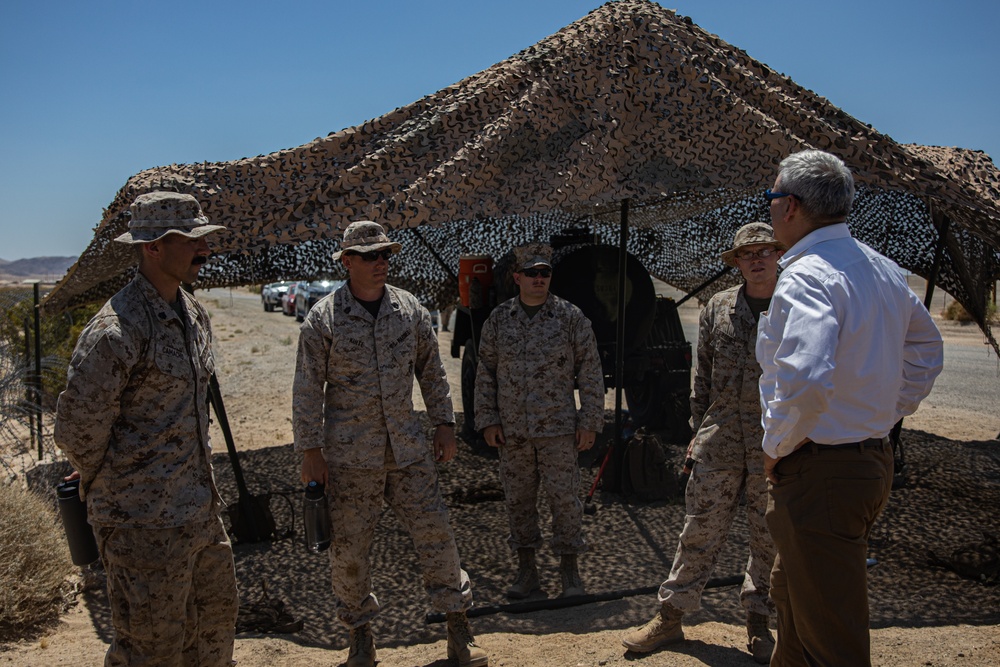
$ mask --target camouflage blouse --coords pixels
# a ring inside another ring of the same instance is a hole
[[[744,287],[740,285],[720,292],[713,296],[701,313],[697,349],[697,367],[691,401],[691,427],[695,431],[693,458],[711,468],[746,467],[752,471],[763,472],[761,411],[758,382],[762,372],[755,355],[757,324],[744,296]]]
[[[215,367],[211,345],[212,335],[208,314],[194,298],[180,290],[185,324],[145,277],[138,272],[132,282],[108,301],[81,333],[69,366],[67,386],[58,399],[54,439],[80,474],[91,523],[110,526],[164,528],[213,519],[221,502],[213,478],[209,437],[208,384]]]
[[[418,383],[432,425],[453,422],[454,417],[449,385],[428,311],[409,292],[387,285],[376,319],[353,296],[347,284],[321,300],[311,309],[301,327],[294,380],[292,413],[295,451],[324,447],[327,460],[340,466],[372,469],[383,467],[387,438],[400,468],[431,456],[427,435],[413,406],[412,397],[414,376]]]
[[[545,437],[572,434],[578,429],[602,431],[604,418],[604,394],[603,371],[591,322],[578,307],[550,293],[540,310],[530,319],[515,297],[497,306],[484,324],[479,350],[479,362],[475,390],[476,426],[480,430],[488,426],[500,424],[506,437]],[[574,390],[578,386],[581,406],[577,411]]]

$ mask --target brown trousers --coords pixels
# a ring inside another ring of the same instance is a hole
[[[503,486],[510,530],[507,542],[513,553],[522,548],[539,549],[543,543],[538,510],[539,490],[544,489],[552,516],[552,535],[550,546],[555,555],[580,554],[588,551],[582,528],[583,504],[580,498],[580,474],[574,434],[560,436],[528,438],[509,436],[499,452],[500,462],[500,478]]]
[[[95,532],[107,575],[114,635],[105,659],[105,667],[141,666],[146,667],[230,667],[234,650],[235,626],[239,602],[232,549],[221,519],[217,518],[210,521],[163,529],[101,527]]]
[[[778,641],[770,663],[772,667],[825,666],[863,667],[870,664],[869,616],[866,561],[869,536],[873,525],[889,498],[893,465],[891,449],[886,442],[870,440],[858,445],[825,446],[808,443],[779,462],[776,469],[780,482],[770,485],[766,520],[778,552],[771,575],[771,594],[778,616]]]
[[[453,530],[450,525],[448,508],[441,496],[436,465],[429,456],[413,464],[399,468],[387,443],[384,467],[373,469],[346,468],[330,463],[330,507],[332,543],[329,552],[336,611],[339,620],[349,628],[356,628],[373,620],[381,608],[372,588],[371,547],[384,503],[391,507],[399,522],[410,535],[422,573],[424,586],[435,610],[439,612],[463,611],[471,607],[473,599],[468,575],[462,568]]]

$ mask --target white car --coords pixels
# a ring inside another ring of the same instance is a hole
[[[282,298],[295,283],[288,281],[283,281],[264,285],[261,290],[261,297],[263,308],[265,312],[272,312],[277,308],[281,308],[282,304]]]

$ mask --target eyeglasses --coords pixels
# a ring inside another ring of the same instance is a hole
[[[769,202],[780,198],[787,197],[791,197],[798,200],[802,200],[796,194],[790,193],[775,192],[769,189],[766,189],[764,195]]]
[[[527,269],[523,269],[522,273],[529,278],[533,278],[541,276],[543,278],[547,278],[551,277],[551,268],[542,268],[538,269],[534,268],[529,268]]]
[[[384,248],[386,249],[369,251],[362,253],[356,252],[346,253],[350,256],[356,256],[361,258],[367,262],[374,262],[380,258],[387,260],[389,260],[393,253],[390,248]]]
[[[758,258],[763,259],[768,257],[776,252],[776,248],[766,247],[756,251],[744,250],[739,251],[734,255],[741,260],[750,260]]]

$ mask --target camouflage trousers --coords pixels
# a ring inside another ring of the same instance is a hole
[[[540,485],[544,488],[552,515],[552,530],[551,549],[556,555],[582,553],[588,549],[582,531],[583,504],[579,495],[580,480],[575,435],[527,439],[509,437],[500,449],[500,476],[504,491],[510,530],[508,542],[511,549],[527,548],[538,549],[543,544],[539,523],[538,498]]]
[[[184,667],[229,667],[232,663],[236,619],[239,605],[232,548],[221,520],[217,518],[211,521],[164,529],[128,528],[101,526],[94,530],[106,573],[114,636],[105,658],[105,667],[132,665]]]
[[[467,573],[462,569],[453,530],[450,525],[448,509],[441,496],[435,464],[428,458],[402,468],[396,466],[391,449],[387,445],[385,464],[382,469],[365,469],[330,466],[331,546],[329,550],[336,612],[340,621],[352,628],[368,623],[378,614],[380,607],[372,588],[370,560],[371,547],[384,500],[411,537],[423,575],[423,583],[434,609],[439,612],[465,611],[472,605],[471,584]]]
[[[775,607],[769,598],[770,572],[777,552],[764,519],[768,500],[766,477],[760,472],[751,473],[745,468],[709,469],[697,462],[691,473],[685,492],[686,515],[669,578],[660,585],[658,600],[680,611],[688,612],[700,609],[702,592],[712,572],[738,510],[741,497],[745,489],[750,552],[740,595],[741,603],[747,611],[764,615],[772,615]]]

